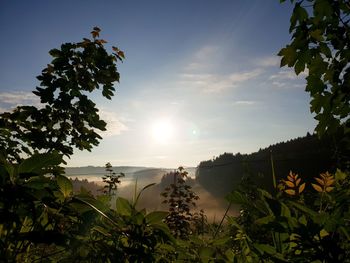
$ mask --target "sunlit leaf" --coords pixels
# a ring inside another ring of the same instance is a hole
[[[284,190],[287,194],[291,195],[295,195],[296,194],[295,190],[291,189],[287,189],[285,190]]]
[[[315,177],[315,179],[319,184],[323,186],[324,184],[325,186],[325,181],[319,178]]]
[[[330,186],[334,184],[335,180],[336,179],[328,179],[325,184],[325,186]]]
[[[72,182],[65,176],[61,175],[57,175],[59,176],[56,176],[57,184],[58,185],[61,192],[65,198],[69,197],[72,194],[73,188]]]
[[[324,229],[322,229],[319,234],[320,234],[320,237],[323,238],[329,235],[329,233]]]
[[[117,52],[118,56],[119,56],[124,59],[125,59],[125,55],[123,51],[119,51]]]
[[[318,192],[323,192],[323,188],[320,186],[316,184],[311,184],[314,189]]]
[[[285,181],[285,183],[287,186],[292,188],[295,187],[294,183],[293,183],[289,181]]]
[[[333,187],[326,187],[325,190],[326,192],[330,192],[335,188]]]

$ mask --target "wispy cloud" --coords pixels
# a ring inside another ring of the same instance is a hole
[[[248,106],[250,105],[254,105],[258,102],[257,101],[247,100],[239,100],[237,101],[236,101],[232,104],[237,105],[246,105]]]
[[[271,56],[268,56],[255,59],[253,63],[254,64],[257,66],[262,67],[276,67],[280,65],[280,57],[279,57],[275,55]]]
[[[213,57],[218,52],[219,48],[218,46],[208,45],[201,47],[194,55],[194,58],[199,61],[204,61],[208,60],[209,57]]]
[[[293,80],[298,78],[297,76],[293,71],[289,70],[282,70],[280,71],[276,74],[271,75],[269,79],[272,80]]]
[[[0,106],[1,110],[5,111],[15,107],[17,106],[26,105],[31,105],[38,106],[40,105],[40,101],[38,97],[36,96],[31,92],[19,91],[15,91],[17,92],[0,92]]]
[[[245,81],[256,78],[258,76],[262,73],[262,70],[260,69],[252,69],[254,70],[238,73],[234,73],[230,75],[229,74],[229,78],[234,84],[237,83],[243,82]]]
[[[278,88],[297,88],[304,87],[304,85],[300,83],[307,75],[307,71],[305,71],[301,73],[297,76],[293,70],[289,70],[283,69],[285,70],[281,70],[275,74],[271,75],[268,80],[270,80],[272,85]]]
[[[101,136],[106,137],[110,137],[114,136],[119,135],[123,132],[128,130],[128,128],[120,119],[117,115],[116,113],[102,109],[99,110],[101,111],[99,111],[101,119],[103,119],[107,124],[106,130],[107,128],[107,130],[101,133]]]
[[[190,55],[190,60],[186,66],[185,65],[184,70],[187,72],[193,72],[207,70],[215,64],[214,60],[218,57],[218,52],[219,54],[220,50],[218,46],[209,45],[205,45],[198,50],[191,56]]]
[[[224,75],[216,74],[190,74],[186,73],[181,75],[180,80],[181,84],[189,87],[193,87],[199,89],[203,92],[208,93],[218,93],[234,88],[238,86],[242,83],[249,80],[254,79],[262,73],[262,69],[252,69],[254,70],[237,73],[233,73]]]

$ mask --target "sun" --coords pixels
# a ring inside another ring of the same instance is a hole
[[[161,119],[156,121],[152,124],[151,131],[152,137],[156,142],[164,144],[165,143],[169,143],[174,137],[174,131],[175,133],[174,127],[171,121],[167,119]]]

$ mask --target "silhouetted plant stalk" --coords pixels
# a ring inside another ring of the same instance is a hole
[[[108,194],[108,196],[110,196],[115,195],[118,188],[118,184],[122,183],[121,182],[120,178],[125,177],[125,175],[124,173],[116,174],[113,169],[112,165],[109,162],[105,165],[106,175],[102,177],[104,183],[106,183],[106,184],[102,190],[104,194]]]

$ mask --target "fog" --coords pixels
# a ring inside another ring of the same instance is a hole
[[[115,195],[112,200],[112,207],[114,206],[115,198],[120,196],[129,200],[132,201],[135,195],[135,185],[137,193],[138,193],[147,185],[155,183],[156,184],[142,191],[141,197],[138,201],[137,206],[138,210],[144,208],[149,212],[158,210],[167,211],[168,209],[167,205],[162,203],[163,199],[160,193],[172,182],[163,177],[164,174],[157,172],[152,175],[145,176],[126,177],[122,178]],[[217,197],[214,196],[200,185],[193,177],[188,177],[187,183],[191,186],[193,191],[199,196],[199,200],[196,201],[196,206],[193,211],[203,210],[209,222],[219,222],[224,214],[229,204],[225,198]],[[98,195],[102,194],[102,191],[104,184],[101,176],[76,176],[71,177],[74,187],[74,191],[79,191],[82,186],[93,194]],[[231,206],[228,214],[233,215],[237,213],[237,207]]]

